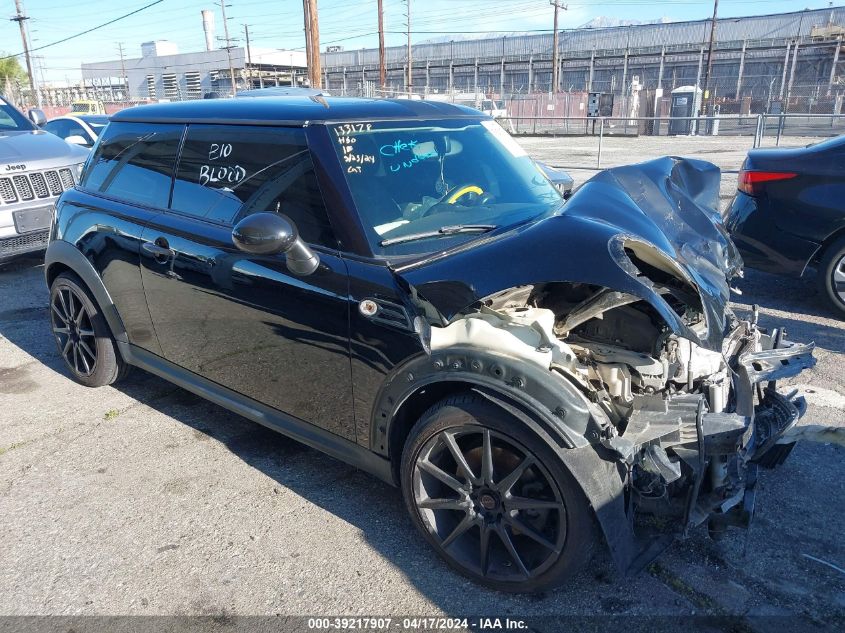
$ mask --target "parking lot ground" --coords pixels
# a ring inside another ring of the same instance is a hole
[[[679,156],[709,161],[718,166],[723,172],[720,193],[722,211],[726,207],[736,190],[737,174],[748,151],[752,148],[753,138],[749,136],[642,136],[638,137],[608,136],[603,139],[601,165],[602,169],[638,162],[665,155]],[[559,137],[543,136],[521,136],[516,139],[533,157],[555,167],[561,167],[575,179],[576,187],[597,173],[597,157],[600,139],[590,136],[563,136]],[[781,147],[801,147],[824,139],[814,137],[786,136],[781,139]],[[763,148],[773,147],[775,142],[773,138],[764,138]]]
[[[618,578],[602,552],[586,570],[561,589],[529,597],[486,591],[450,571],[414,531],[397,490],[346,465],[252,423],[137,369],[119,386],[90,390],[67,379],[51,338],[42,268],[36,261],[23,261],[0,271],[0,615],[162,615],[322,615],[326,614],[555,616],[578,615],[731,615],[744,617],[739,630],[836,630],[845,615],[845,551],[843,544],[845,447],[816,441],[801,441],[782,468],[761,473],[756,520],[749,532],[732,531],[720,542],[711,541],[702,528],[670,547],[654,564],[634,577]],[[845,322],[826,306],[811,280],[788,280],[749,271],[734,307],[743,314],[759,303],[762,325],[785,325],[792,340],[817,342],[817,366],[790,381],[810,403],[801,424],[845,427]],[[716,630],[703,621],[682,624],[686,630]]]

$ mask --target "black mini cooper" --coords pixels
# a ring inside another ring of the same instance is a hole
[[[793,447],[788,432],[805,410],[803,399],[780,394],[774,381],[813,365],[812,349],[729,311],[729,282],[742,265],[716,211],[719,171],[709,163],[668,158],[599,173],[567,200],[499,124],[476,111],[438,102],[313,98],[188,101],[127,109],[113,116],[85,166],[80,185],[60,198],[44,267],[51,292],[51,324],[59,352],[76,380],[93,387],[114,383],[134,365],[401,487],[413,523],[450,566],[489,587],[527,592],[558,584],[588,559],[594,544],[604,542],[623,573],[641,568],[675,537],[705,523],[713,537],[751,520],[757,469],[782,463]]]

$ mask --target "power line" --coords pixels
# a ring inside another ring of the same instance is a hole
[[[164,1],[165,0],[157,0],[140,8],[109,21],[67,37],[29,50],[33,52],[41,50],[66,42],[97,30],[143,11]],[[0,58],[0,60],[8,59],[20,56],[24,51],[18,53]]]

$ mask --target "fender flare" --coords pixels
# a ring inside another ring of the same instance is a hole
[[[628,479],[626,466],[616,454],[600,445],[589,445],[571,449],[557,449],[557,454],[575,480],[588,501],[601,530],[612,560],[619,574],[623,576],[634,575],[649,563],[675,539],[671,536],[645,540],[640,539],[634,531],[633,517],[626,501],[626,488]]]
[[[93,295],[120,349],[129,342],[125,327],[113,302],[100,276],[89,260],[72,244],[63,240],[52,240],[46,249],[44,270],[46,283],[49,287],[51,270],[57,264],[68,268],[80,278]]]
[[[548,371],[515,358],[506,364],[508,357],[485,350],[470,348],[453,348],[446,351],[416,356],[393,371],[377,397],[371,424],[371,451],[384,453],[380,447],[388,447],[392,424],[407,399],[426,387],[444,382],[464,382],[473,391],[518,420],[552,448],[572,475],[594,513],[616,568],[622,574],[633,573],[651,560],[652,552],[636,537],[626,501],[627,469],[617,455],[600,445],[598,433],[593,440],[591,433],[600,431],[599,420],[605,415],[571,384]],[[548,406],[550,396],[556,398],[559,406],[579,405],[588,420],[582,431],[567,425],[578,413],[563,415]],[[652,553],[661,551],[665,543]]]
[[[470,346],[455,346],[445,350],[433,351],[431,355],[418,354],[392,370],[385,380],[374,402],[370,422],[370,449],[386,455],[393,424],[400,410],[409,398],[427,386],[443,382],[461,382],[497,395],[518,407],[531,412],[533,418],[558,445],[568,448],[587,446],[599,441],[603,429],[609,422],[603,412],[586,398],[583,393],[563,377],[518,357]]]

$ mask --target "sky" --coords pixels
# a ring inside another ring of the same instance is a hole
[[[48,83],[79,82],[81,62],[118,60],[118,45],[122,43],[126,58],[139,57],[141,42],[164,39],[177,43],[180,53],[205,50],[200,10],[214,9],[217,35],[223,37],[223,24],[219,0],[129,0],[121,2],[98,0],[24,0],[32,49],[45,48],[33,52],[37,76]],[[412,42],[489,32],[552,31],[553,10],[548,0],[410,0]],[[227,0],[226,11],[233,45],[244,45],[244,24],[249,25],[251,46],[282,49],[304,48],[302,0]],[[714,0],[572,0],[560,14],[559,29],[575,28],[599,16],[647,21],[667,18],[678,21],[710,18]],[[318,0],[321,49],[331,44],[350,50],[377,46],[377,0]],[[734,17],[829,7],[829,0],[719,0],[719,17]],[[386,40],[387,46],[405,44],[407,0],[384,0]],[[20,53],[23,49],[17,22],[0,21],[0,56]],[[138,13],[64,43],[51,44],[139,9]],[[8,16],[15,15],[15,0],[0,0]]]

